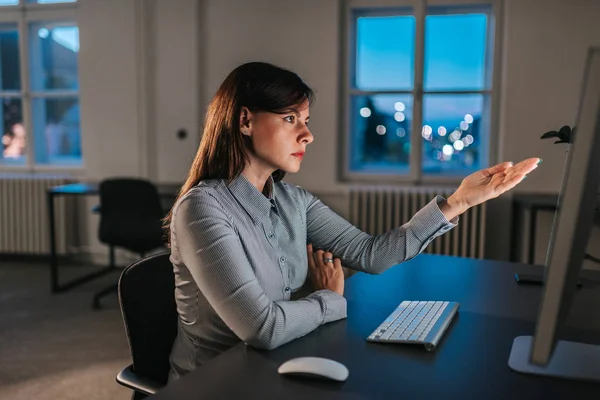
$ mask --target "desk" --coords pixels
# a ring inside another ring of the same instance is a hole
[[[513,272],[530,272],[538,269],[527,265],[424,254],[393,268],[378,276],[355,274],[346,281],[345,297],[348,301],[348,319],[324,325],[306,336],[269,352],[255,350],[242,344],[237,345],[150,397],[155,400],[178,399],[362,399],[533,399],[556,398],[600,398],[600,385],[521,374],[512,371],[507,364],[513,340],[516,336],[532,334],[542,288],[534,285],[517,285],[513,278]],[[428,353],[420,346],[368,343],[365,339],[402,300],[447,300],[460,302],[459,312],[435,352]],[[577,293],[564,338],[600,343],[600,321],[597,317],[600,304],[600,287],[585,286]],[[277,367],[288,359],[301,356],[319,356],[337,360],[348,367],[350,375],[345,383],[305,380],[277,375]],[[590,279],[597,278],[597,273],[590,272]]]
[[[530,219],[528,233],[528,248],[527,263],[533,265],[535,261],[535,249],[536,237],[537,211],[557,211],[558,194],[517,193],[513,196],[512,213],[512,224],[511,237],[510,260],[515,262],[520,261],[517,253],[518,247],[518,238],[521,238],[519,230],[522,226],[521,222],[525,214],[525,210],[529,209],[530,215]]]
[[[47,200],[49,220],[50,250],[50,270],[51,292],[56,293],[66,291],[74,287],[104,275],[114,270],[113,268],[107,267],[75,279],[66,283],[60,284],[59,280],[58,259],[56,249],[56,230],[54,210],[54,199],[58,196],[90,196],[99,194],[99,184],[94,182],[87,183],[78,183],[56,186],[52,187],[47,190]],[[161,197],[167,197],[174,200],[181,185],[169,184],[160,184],[156,186]]]

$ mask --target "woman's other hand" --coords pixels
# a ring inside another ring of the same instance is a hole
[[[480,170],[470,175],[463,179],[458,189],[444,203],[440,204],[440,208],[448,220],[450,220],[463,213],[471,207],[475,206],[491,199],[495,198],[518,185],[525,177],[528,174],[538,167],[538,165],[542,160],[539,158],[529,158],[514,165],[510,162],[505,162],[492,167]]]
[[[344,286],[344,274],[342,268],[341,260],[337,258],[334,259],[332,253],[319,250],[317,252],[313,252],[312,244],[307,245],[307,251],[309,271],[309,276],[312,282],[314,290],[318,290],[329,289],[343,296]],[[325,260],[327,259],[333,260],[334,261]]]

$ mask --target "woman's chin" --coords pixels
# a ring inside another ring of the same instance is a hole
[[[300,163],[298,163],[294,165],[288,165],[282,166],[278,169],[280,169],[286,173],[297,173],[300,169]]]

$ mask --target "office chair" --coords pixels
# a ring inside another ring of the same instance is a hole
[[[153,394],[166,384],[170,367],[169,360],[172,345],[177,333],[177,323],[178,317],[174,294],[175,286],[173,268],[169,260],[170,252],[150,256],[133,263],[122,272],[118,287],[119,300],[133,364],[125,368],[117,375],[116,379],[119,384],[134,390],[132,399],[137,400]]]
[[[111,267],[117,269],[115,259],[115,247],[120,247],[139,254],[143,258],[145,253],[163,246],[163,237],[162,224],[163,212],[158,192],[154,185],[147,180],[132,178],[112,178],[101,181],[99,188],[100,206],[96,209],[100,212],[99,235],[99,240],[109,246],[109,260]],[[95,310],[100,308],[100,299],[108,294],[118,292],[116,283],[94,294],[92,306]]]

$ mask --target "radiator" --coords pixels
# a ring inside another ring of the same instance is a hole
[[[44,255],[50,253],[49,221],[46,191],[49,187],[73,182],[73,180],[65,177],[48,175],[16,174],[0,174],[0,253],[35,255]],[[73,223],[76,218],[68,218],[68,214],[73,213],[76,207],[73,207],[73,198],[61,197],[55,197],[56,239],[56,247],[58,254],[66,254],[69,240],[69,223]]]
[[[359,187],[350,189],[350,222],[365,232],[374,235],[386,232],[409,221],[415,213],[433,199],[438,194],[447,198],[456,189],[442,188],[401,188],[377,187],[373,188],[363,187]],[[485,203],[469,209],[466,213],[461,215],[458,225],[450,231],[436,238],[423,252],[427,253],[449,255],[473,258],[484,258],[485,230]]]

